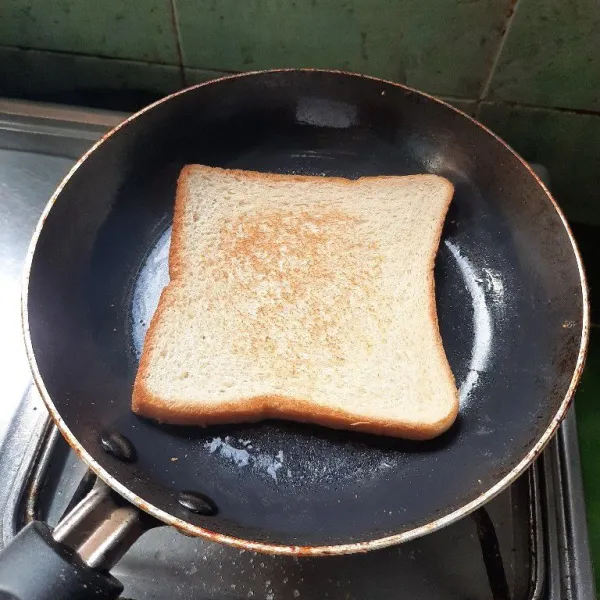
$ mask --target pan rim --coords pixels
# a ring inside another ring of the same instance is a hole
[[[89,468],[109,486],[134,505],[166,524],[172,526],[183,533],[243,549],[272,554],[317,556],[349,554],[379,549],[408,541],[438,530],[464,517],[488,502],[517,479],[539,455],[553,436],[567,413],[584,367],[589,339],[590,317],[589,296],[582,258],[571,230],[563,212],[546,186],[522,157],[498,136],[471,116],[438,98],[405,85],[376,77],[339,70],[324,69],[290,68],[253,71],[229,75],[188,87],[166,96],[134,113],[106,134],[79,159],[58,186],[45,207],[37,224],[26,256],[23,275],[21,299],[21,318],[27,356],[35,384],[54,422],[71,447]],[[127,124],[170,99],[197,89],[225,80],[275,73],[295,73],[300,72],[333,74],[366,79],[400,88],[438,103],[465,117],[492,137],[508,150],[529,172],[541,187],[557,213],[567,234],[576,259],[582,294],[582,324],[580,344],[574,371],[566,393],[546,430],[533,446],[504,477],[468,503],[434,520],[401,533],[366,541],[322,546],[306,546],[273,544],[244,539],[212,531],[185,521],[149,503],[122,484],[94,459],[72,433],[56,409],[39,371],[30,336],[28,306],[29,280],[36,247],[44,226],[45,221],[68,181],[98,147]]]

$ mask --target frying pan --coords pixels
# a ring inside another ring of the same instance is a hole
[[[27,528],[0,557],[0,586],[8,579],[23,598],[22,566],[34,551],[44,569],[45,593],[55,598],[82,597],[84,582],[102,597],[114,597],[119,587],[106,571],[142,530],[161,521],[183,532],[258,551],[303,555],[341,554],[376,549],[423,535],[463,517],[509,485],[539,454],[563,419],[582,370],[588,336],[588,300],[581,260],[566,221],[548,191],[522,159],[482,125],[443,102],[403,86],[368,77],[337,72],[286,70],[233,76],[181,91],[143,110],[112,131],[78,162],[48,204],[31,245],[23,298],[24,332],[35,382],[64,438],[99,477],[99,483],[53,532],[39,522]],[[188,163],[276,172],[348,177],[437,173],[456,185],[435,266],[436,303],[443,342],[460,391],[459,419],[447,433],[430,442],[410,442],[278,421],[202,429],[160,425],[133,415],[130,409],[131,390],[144,333],[166,278],[166,258],[177,174]],[[58,582],[56,568],[67,578]]]

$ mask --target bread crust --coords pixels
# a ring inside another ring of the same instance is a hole
[[[445,354],[439,329],[435,298],[434,265],[445,219],[440,219],[437,225],[433,250],[429,257],[427,286],[429,291],[427,310],[436,333],[435,344],[440,366],[445,371],[439,375],[452,383],[455,392],[446,414],[436,421],[419,423],[398,419],[381,419],[366,421],[364,415],[358,415],[349,410],[343,410],[317,404],[314,400],[280,395],[263,395],[201,404],[201,410],[197,403],[177,400],[166,401],[149,390],[146,384],[146,379],[151,369],[150,356],[156,344],[157,325],[170,303],[166,290],[171,286],[176,286],[183,267],[181,252],[184,233],[184,212],[187,201],[187,181],[194,172],[217,172],[267,182],[291,181],[320,183],[325,180],[339,184],[352,186],[367,178],[371,181],[397,179],[397,176],[380,176],[351,180],[339,177],[325,178],[319,176],[285,175],[219,168],[200,165],[186,165],[178,178],[169,261],[170,283],[163,291],[156,311],[149,326],[133,388],[132,409],[137,415],[172,424],[206,426],[220,424],[260,421],[266,419],[284,419],[336,428],[414,440],[425,440],[433,438],[448,430],[454,422],[458,413],[459,399],[454,378]],[[425,175],[429,178],[436,177],[444,187],[445,215],[453,195],[453,185],[445,178],[434,175]],[[403,176],[405,180],[422,178],[423,175]]]

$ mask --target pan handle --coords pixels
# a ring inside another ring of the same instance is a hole
[[[65,517],[53,531],[45,523],[34,521],[22,530],[0,554],[0,599],[27,600],[82,600],[89,597],[98,600],[113,600],[118,598],[124,586],[107,572],[145,531],[157,525],[155,521],[121,498],[98,478],[92,490]]]

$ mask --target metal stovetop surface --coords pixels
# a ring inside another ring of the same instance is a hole
[[[308,559],[259,555],[184,536],[165,526],[146,533],[112,571],[125,584],[125,597],[178,599],[299,598],[381,599],[390,598],[489,598],[499,600],[508,596],[494,584],[494,568],[503,563],[511,598],[594,598],[573,410],[538,464],[487,506],[486,510],[426,537],[399,546],[363,555]],[[4,386],[0,409],[0,545],[7,543],[30,518],[41,518],[56,524],[87,470],[49,423],[47,412],[32,384],[21,335],[20,316],[20,278],[23,260],[37,219],[53,190],[81,154],[106,131],[125,118],[119,114],[0,100],[0,336],[0,373]]]

